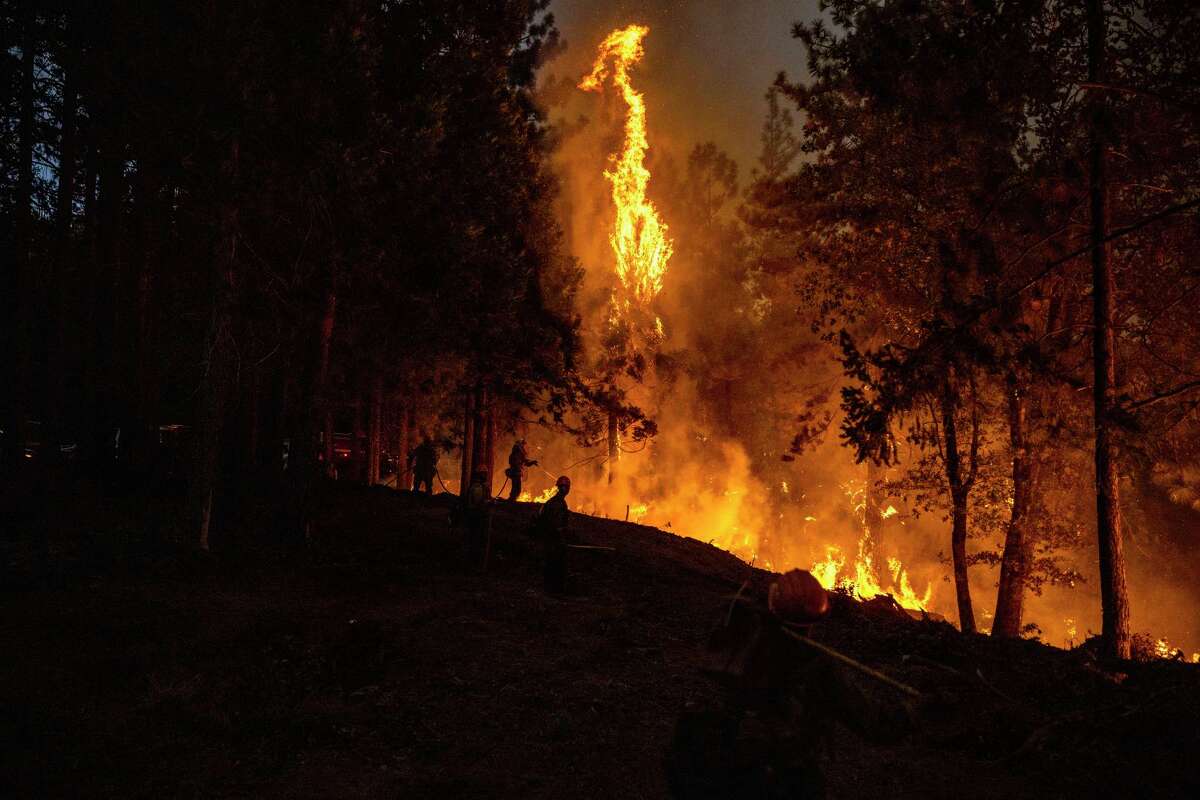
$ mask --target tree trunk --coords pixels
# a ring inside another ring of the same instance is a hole
[[[91,451],[95,408],[97,404],[100,373],[95,357],[98,347],[96,340],[99,316],[99,281],[100,269],[99,246],[99,147],[96,120],[89,120],[85,144],[83,187],[83,247],[78,263],[84,266],[77,279],[83,287],[78,308],[79,319],[76,326],[78,332],[77,353],[71,365],[78,369],[78,397],[72,402],[72,386],[64,390],[64,400],[68,408],[67,415],[85,449],[87,458],[92,459],[97,455]]]
[[[966,545],[968,531],[967,522],[967,504],[970,485],[963,477],[959,450],[955,414],[957,405],[951,381],[948,376],[943,385],[941,404],[946,471],[952,499],[952,561],[960,628],[963,633],[972,633],[976,631],[968,579]]]
[[[99,184],[97,203],[97,261],[94,274],[95,294],[94,336],[92,358],[95,368],[94,384],[98,397],[91,407],[95,454],[101,466],[122,455],[113,449],[113,436],[122,416],[118,395],[125,395],[119,359],[128,356],[119,346],[122,316],[121,312],[122,236],[122,211],[125,192],[124,163],[117,140],[115,128],[110,119],[100,123]],[[226,243],[222,241],[223,233],[218,236],[217,248],[224,248]]]
[[[397,490],[411,487],[411,474],[409,470],[408,456],[412,448],[410,441],[411,415],[411,408],[407,400],[403,400],[399,410],[398,429],[398,438],[396,458],[396,486]]]
[[[607,423],[607,481],[610,485],[614,482],[619,462],[620,453],[618,420],[616,414],[609,412]]]
[[[322,457],[325,476],[329,478],[337,478],[337,466],[336,461],[334,412],[331,404],[326,404],[323,410],[322,421]]]
[[[218,209],[220,228],[214,260],[215,270],[212,309],[206,349],[208,355],[205,375],[201,389],[201,400],[197,429],[197,459],[192,485],[192,502],[199,548],[208,550],[224,416],[234,370],[233,313],[236,280],[238,212],[234,197],[226,197]],[[235,136],[230,142],[229,151],[221,172],[226,185],[232,187],[237,180],[239,156],[239,142]]]
[[[338,299],[336,289],[336,273],[330,277],[330,285],[326,292],[323,315],[321,319],[317,352],[316,384],[313,388],[314,400],[312,404],[314,420],[318,418],[322,420],[324,468],[327,477],[333,477],[336,469],[334,443],[334,424],[332,400],[329,396],[329,381],[332,340],[336,322]],[[315,431],[310,427],[311,435],[315,435]],[[306,443],[306,447],[312,447],[311,443]]]
[[[1115,309],[1115,284],[1106,242],[1107,228],[1106,100],[1104,91],[1092,89],[1090,100],[1089,182],[1094,313],[1094,406],[1096,495],[1102,610],[1102,652],[1106,657],[1126,659],[1130,656],[1129,608],[1122,537],[1116,444],[1111,411],[1115,407],[1116,381],[1113,322]],[[1087,0],[1089,83],[1100,84],[1106,80],[1106,27],[1101,0]]]
[[[883,514],[884,493],[879,484],[884,478],[885,470],[872,459],[867,459],[867,474],[865,492],[865,505],[864,522],[868,531],[875,568],[881,575],[886,570],[887,564],[885,549],[885,520]]]
[[[158,204],[159,181],[153,168],[143,161],[139,165],[136,185],[138,208],[138,236],[140,244],[135,285],[135,318],[133,322],[134,367],[133,382],[135,397],[133,405],[134,436],[132,457],[143,464],[149,460],[159,394],[152,364],[152,344],[153,280],[158,254]],[[251,394],[251,404],[257,399]]]
[[[494,462],[493,450],[494,442],[494,423],[491,394],[487,388],[480,386],[476,391],[474,425],[473,423],[474,439],[472,454],[471,472],[482,470],[487,473],[486,482],[490,487]]]
[[[248,391],[246,461],[252,474],[257,474],[260,461],[261,418],[262,392],[262,369],[258,366],[252,366],[249,370],[249,387]]]
[[[368,454],[367,483],[372,486],[377,485],[380,480],[382,429],[383,383],[382,374],[378,373],[372,377],[368,426]]]
[[[475,431],[475,393],[469,389],[465,392],[464,413],[464,428],[460,475],[459,496],[463,497],[467,487],[469,486],[473,464]]]
[[[22,19],[20,81],[20,113],[18,127],[18,171],[14,205],[14,241],[16,256],[9,276],[7,320],[10,327],[9,347],[15,362],[15,379],[10,387],[6,429],[10,432],[6,443],[6,458],[14,467],[20,464],[25,448],[26,418],[31,400],[31,326],[33,317],[28,306],[36,301],[32,291],[34,283],[30,259],[32,244],[32,193],[33,189],[35,20],[32,4],[27,4]]]
[[[1024,388],[1019,385],[1015,376],[1010,376],[1008,384],[1008,417],[1012,458],[1013,503],[1003,551],[992,636],[1004,638],[1019,638],[1021,631],[1024,596],[1029,559],[1030,537],[1029,524],[1033,474],[1033,454],[1029,452],[1027,438],[1027,400]]]
[[[491,398],[491,402],[489,402],[486,415],[486,434],[484,438],[484,448],[482,462],[483,467],[486,471],[487,479],[486,483],[489,497],[493,494],[494,478],[494,465],[495,461],[494,454],[495,432],[495,409],[494,398]]]
[[[47,367],[46,393],[48,424],[56,439],[65,437],[65,376],[68,372],[67,345],[69,338],[66,321],[76,315],[69,313],[66,298],[68,287],[74,283],[66,276],[71,254],[73,210],[78,149],[77,121],[78,95],[78,71],[74,40],[71,34],[73,23],[68,19],[67,41],[63,57],[64,83],[60,115],[61,131],[58,179],[53,227],[53,272],[49,279]]]
[[[353,409],[353,440],[351,450],[351,458],[354,482],[361,484],[366,482],[367,472],[367,464],[365,443],[364,414],[364,405],[361,394],[359,392],[355,398]]]

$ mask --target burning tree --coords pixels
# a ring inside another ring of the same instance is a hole
[[[1186,137],[1195,124],[1173,97],[1152,100],[1139,89],[1195,68],[1168,54],[1181,22],[1171,9],[1109,3],[1109,33],[1099,30],[1099,3],[1088,18],[1070,4],[1007,4],[983,10],[934,1],[905,6],[848,1],[829,4],[836,31],[820,22],[795,28],[809,52],[810,84],[779,84],[806,115],[801,147],[811,158],[784,181],[770,225],[795,234],[811,267],[804,274],[819,325],[842,342],[846,372],[855,379],[844,395],[845,437],[863,459],[892,460],[899,454],[894,433],[901,418],[920,419],[944,471],[944,488],[952,503],[952,546],[962,628],[970,629],[973,614],[966,579],[971,493],[979,477],[980,442],[1007,443],[1010,495],[994,633],[1015,636],[1021,628],[1021,595],[1047,564],[1033,553],[1050,542],[1045,519],[1089,515],[1087,508],[1056,498],[1079,466],[1087,474],[1085,450],[1066,447],[1095,431],[1098,441],[1099,530],[1106,648],[1113,655],[1126,654],[1120,521],[1111,513],[1121,470],[1113,442],[1122,441],[1121,454],[1139,449],[1123,432],[1138,424],[1126,411],[1161,401],[1163,390],[1123,403],[1105,381],[1132,379],[1143,339],[1124,328],[1107,348],[1104,330],[1114,305],[1136,318],[1179,303],[1139,305],[1136,290],[1125,290],[1089,316],[1091,286],[1104,287],[1104,269],[1083,273],[1081,256],[1093,251],[1102,267],[1103,240],[1131,236],[1195,206],[1189,197],[1194,170],[1149,127],[1132,122],[1144,113]],[[1128,239],[1108,245],[1123,270],[1161,285],[1156,263]],[[1118,141],[1142,155],[1123,162],[1122,179],[1103,174],[1104,154]],[[1109,186],[1108,209],[1126,220],[1122,233],[1105,233],[1099,189]],[[1090,82],[1120,85],[1104,94],[1109,110],[1097,117],[1097,88],[1085,99],[1073,87]],[[1091,384],[1107,397],[1090,413],[1074,390]],[[1159,228],[1142,243],[1159,251],[1174,238]],[[1093,340],[1097,343],[1094,384],[1084,371]],[[1196,387],[1185,379],[1166,389],[1176,399]],[[1110,70],[1101,81],[1097,64]]]

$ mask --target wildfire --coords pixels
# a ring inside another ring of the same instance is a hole
[[[1170,646],[1166,638],[1161,638],[1154,643],[1154,653],[1157,658],[1164,659],[1172,658],[1174,651]]]
[[[661,290],[667,265],[674,248],[667,227],[646,195],[650,174],[644,163],[648,145],[646,130],[646,109],[643,95],[632,87],[628,70],[644,56],[642,41],[649,31],[647,26],[632,25],[612,32],[601,44],[592,72],[580,82],[579,89],[599,92],[610,75],[614,84],[618,87],[627,106],[624,149],[611,157],[612,168],[603,173],[612,185],[612,195],[616,210],[615,224],[610,236],[610,242],[616,256],[616,271],[623,285],[642,303],[648,304]]]
[[[862,529],[853,566],[853,575],[845,571],[846,560],[838,546],[826,546],[826,559],[813,564],[811,572],[828,591],[839,587],[862,601],[884,594],[890,595],[905,609],[927,611],[932,595],[932,585],[928,585],[923,595],[918,595],[911,585],[907,572],[898,558],[888,559],[887,564],[891,588],[886,590],[880,581],[878,571],[874,563],[873,545],[871,532],[865,521],[865,488],[848,483],[843,488],[853,508],[862,521]],[[899,513],[890,505],[883,515],[886,519]]]
[[[827,590],[839,588],[864,601],[883,594],[891,595],[904,609],[927,611],[932,595],[932,586],[928,584],[922,596],[916,593],[902,564],[898,559],[888,559],[888,573],[891,580],[891,589],[885,589],[879,579],[869,548],[869,536],[865,535],[859,541],[858,550],[853,566],[853,575],[842,570],[846,567],[846,560],[837,546],[826,546],[826,559],[813,564],[810,571]]]
[[[518,498],[518,502],[531,502],[540,504],[544,504],[550,500],[556,493],[556,487],[552,486],[544,490],[537,498],[533,497],[531,493],[527,491],[522,492]]]

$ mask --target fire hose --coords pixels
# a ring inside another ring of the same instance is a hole
[[[454,494],[445,484],[440,475],[440,471],[435,469],[435,475],[437,478],[439,484],[445,493],[450,494]],[[503,494],[505,488],[508,484],[509,480],[507,476],[505,481],[500,488],[499,492],[491,499],[499,499]]]
[[[914,698],[923,697],[919,691],[884,674],[804,635],[794,630],[785,624],[782,631],[797,641],[818,651]]]

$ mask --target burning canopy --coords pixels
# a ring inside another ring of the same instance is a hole
[[[646,195],[650,174],[644,163],[648,145],[646,133],[646,109],[643,95],[632,87],[628,70],[644,56],[642,41],[649,31],[647,26],[632,25],[612,32],[601,44],[592,72],[579,83],[579,88],[588,91],[600,91],[609,77],[620,90],[627,107],[624,148],[621,153],[612,155],[612,168],[604,173],[612,185],[612,195],[616,210],[616,220],[609,240],[616,256],[616,271],[624,287],[641,303],[648,304],[662,288],[666,268],[673,251],[667,227]]]

